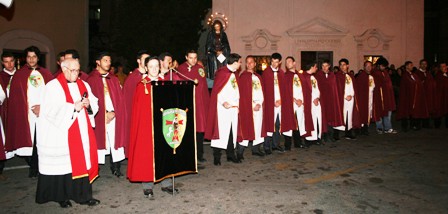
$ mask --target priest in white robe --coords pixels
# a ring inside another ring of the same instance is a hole
[[[96,139],[93,129],[93,117],[98,111],[98,100],[93,94],[89,85],[85,82],[78,78],[80,66],[78,61],[74,59],[67,59],[60,64],[63,72],[45,86],[41,104],[39,121],[41,125],[38,130],[39,134],[37,144],[39,159],[39,171],[36,198],[36,203],[45,203],[51,201],[58,202],[61,207],[67,208],[72,206],[70,199],[80,204],[94,206],[100,203],[100,201],[92,197],[92,182],[98,177],[98,160]]]

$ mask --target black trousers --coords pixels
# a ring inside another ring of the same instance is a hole
[[[227,146],[226,152],[227,158],[235,158],[235,149],[233,143],[233,130],[232,132],[233,127],[231,127],[228,141]],[[220,159],[221,155],[221,149],[219,148],[213,148],[213,155],[215,159]]]
[[[196,132],[196,138],[197,154],[197,159],[201,159],[203,158],[204,150],[204,145],[203,147],[204,139],[204,133],[202,132]]]

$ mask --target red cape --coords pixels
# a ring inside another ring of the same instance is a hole
[[[194,90],[195,96],[196,124],[196,132],[204,132],[207,125],[207,119],[210,100],[210,93],[208,92],[207,79],[205,76],[205,72],[204,68],[200,65],[196,64],[195,66],[191,67],[190,71],[188,71],[189,64],[185,62],[180,65],[178,69],[180,74],[183,74],[178,76],[183,80],[189,80],[181,76],[183,75],[193,80],[198,79],[198,85],[197,83]]]
[[[357,88],[354,76],[350,74],[344,74],[343,72],[339,72],[335,74],[336,78],[338,95],[339,97],[339,101],[341,108],[341,114],[344,115],[343,112],[344,104],[345,96],[344,98],[345,87],[345,83],[346,79],[345,75],[349,75],[352,81],[354,90],[354,94],[355,96],[353,97],[354,103],[353,110],[352,115],[353,113],[352,122],[353,128],[360,128],[359,108],[357,102],[357,94],[356,92]],[[347,118],[343,118],[343,121],[345,125],[345,119]]]
[[[389,111],[393,111],[396,109],[395,98],[392,82],[390,76],[387,71],[373,70],[371,74],[374,78],[375,86],[373,94],[373,116],[374,121],[379,121],[381,117],[387,116]]]
[[[428,118],[429,116],[428,110],[426,104],[426,98],[424,92],[423,83],[419,77],[416,74],[405,71],[402,74],[401,78],[399,96],[399,103],[397,111],[396,119],[398,120],[403,119],[407,119],[411,117],[414,118]],[[412,79],[413,76],[415,80]]]
[[[320,92],[320,101],[322,110],[322,114],[326,121],[329,126],[335,127],[344,125],[343,115],[341,114],[343,106],[340,105],[339,98],[339,94],[337,93],[337,89],[336,78],[333,72],[329,72],[327,78],[323,71],[319,71],[314,75],[317,80]]]
[[[444,76],[442,72],[438,72],[435,77],[435,80],[437,84],[436,93],[436,98],[435,96],[436,104],[435,117],[440,117],[445,116],[448,112],[448,76]]]
[[[356,91],[356,97],[359,111],[360,123],[362,124],[369,125],[370,121],[369,114],[369,84],[370,86],[369,79],[369,74],[366,72],[362,70],[357,75],[355,79],[357,88]]]
[[[7,116],[8,114],[6,125],[7,128],[5,133],[6,137],[5,147],[6,151],[12,151],[24,147],[32,147],[32,138],[29,127],[28,114],[28,100],[27,93],[28,79],[32,71],[28,66],[29,65],[24,65],[20,70],[16,71],[10,85],[10,94],[8,103]],[[44,79],[45,84],[54,78],[51,72],[44,68],[38,66],[36,69],[40,72]]]
[[[275,128],[274,119],[274,108],[275,104],[274,83],[274,72],[270,66],[263,71],[262,76],[263,80],[264,96],[265,107],[263,111],[263,121],[266,132],[274,132]],[[282,103],[281,108],[282,115],[289,115],[288,110],[290,110],[290,107],[283,108],[283,99],[289,100],[286,98],[285,87],[284,72],[280,67],[277,74],[278,78],[278,82],[280,91],[280,98]],[[280,132],[285,132],[294,129],[294,124],[293,117],[285,118],[282,116],[281,120]]]
[[[172,81],[176,81],[181,80],[181,79],[178,74],[173,71],[172,72]],[[170,72],[167,72],[163,77],[162,79],[161,77],[161,81],[170,81]]]
[[[114,108],[116,124],[115,127],[115,149],[122,147],[126,147],[128,141],[124,139],[125,117],[126,119],[125,102],[124,104],[123,94],[118,78],[114,75],[109,74],[106,78],[106,82],[108,86],[110,95]],[[95,117],[95,133],[99,150],[101,149],[105,149],[106,133],[106,126],[105,115],[106,111],[105,106],[104,87],[101,74],[96,69],[91,72],[89,77],[87,81],[91,87],[93,93],[98,99],[99,110]]]
[[[154,181],[154,142],[152,130],[153,130],[152,99],[152,89],[150,79],[147,77],[137,84],[132,104],[131,127],[130,125],[131,134],[130,132],[129,152],[127,174],[128,180],[135,182],[150,182]]]
[[[295,72],[287,71],[284,74],[284,83],[279,86],[283,87],[283,95],[281,99],[281,104],[282,102],[281,109],[281,126],[282,131],[297,130],[298,126],[294,112],[293,86]]]
[[[188,80],[182,77],[183,75],[193,80],[197,79],[198,83],[195,87],[195,106],[196,132],[205,132],[207,124],[207,118],[209,106],[210,99],[210,95],[208,90],[207,81],[204,68],[200,65],[197,64],[191,68],[189,72],[188,69],[189,65],[186,62],[178,66],[178,70],[182,75],[178,76],[183,80]]]
[[[204,138],[211,140],[215,139],[219,139],[219,125],[217,109],[217,105],[218,95],[224,87],[228,81],[231,76],[232,72],[226,66],[222,66],[224,67],[219,68],[215,74],[214,84],[213,87],[210,99],[210,108],[208,112],[207,125],[205,129],[205,134]],[[240,126],[241,121],[239,118],[239,123],[237,129],[237,135],[238,142],[242,140]],[[239,77],[235,72],[235,77],[239,88]],[[237,117],[240,118],[240,113]]]
[[[260,80],[261,84],[261,76],[255,73],[252,73],[247,71],[243,71],[239,78],[238,84],[240,96],[239,105],[239,115],[245,119],[240,120],[239,127],[245,127],[241,129],[242,136],[242,140],[255,140],[255,134],[253,116],[253,108],[252,104],[253,98],[252,94],[253,86],[252,79],[252,75],[257,76]],[[266,133],[264,130],[264,126],[262,125],[261,133],[262,137],[266,137]],[[262,89],[263,91],[263,86]]]
[[[314,122],[312,118],[312,108],[311,110],[313,103],[312,96],[312,92],[311,75],[305,72],[298,74],[300,78],[302,86],[303,98],[304,113],[305,121],[305,127],[306,133],[301,133],[301,136],[305,137],[310,136],[311,136],[311,131],[314,131]],[[323,121],[322,119],[322,123],[325,124]],[[324,126],[321,127],[324,128]],[[324,132],[323,129],[322,132]],[[326,128],[325,131],[326,133]]]
[[[5,152],[5,148],[3,144],[3,138],[1,134],[0,135],[0,143],[2,143],[2,145],[0,145],[0,160],[5,160],[6,158]],[[3,119],[3,112],[5,108],[5,110],[7,109],[2,106],[6,103],[4,102],[3,102],[0,107],[1,114],[2,120],[2,124],[5,124],[4,120]],[[0,78],[0,84],[3,89],[6,95],[6,87],[4,87],[5,84],[2,78]],[[6,130],[5,129],[4,125],[1,127],[0,127],[1,129]],[[5,101],[8,99],[6,98],[4,101]],[[4,72],[3,72],[1,73],[6,73]]]
[[[426,77],[424,72],[420,70],[417,70],[416,74],[423,82],[424,90],[424,94],[426,98],[426,103],[428,110],[429,114],[431,115],[435,114],[436,108],[436,102],[435,98],[436,88],[436,83],[430,71],[426,71]]]
[[[5,133],[6,133],[7,116],[8,102],[8,97],[6,97],[0,107],[0,116],[2,121],[3,127],[2,127]],[[11,75],[1,70],[0,73],[0,84],[6,96],[7,94],[7,87],[10,82],[10,78],[11,79],[13,75]],[[4,155],[4,151],[1,151],[5,148],[2,146],[1,145],[0,152],[0,160],[6,159],[5,158]],[[1,135],[0,137],[1,139]]]
[[[142,72],[141,74],[137,67],[133,72],[129,74],[124,84],[123,89],[124,98],[126,113],[124,131],[124,136],[125,142],[128,142],[130,138],[131,126],[131,119],[133,106],[134,94],[136,90],[137,86],[141,81],[143,78]],[[125,147],[125,153],[127,157],[128,155],[128,147]]]

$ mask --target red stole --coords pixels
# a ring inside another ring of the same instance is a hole
[[[94,179],[98,177],[98,161],[96,140],[95,135],[88,116],[87,111],[84,111],[87,121],[89,139],[90,157],[91,167],[88,171],[86,164],[85,155],[83,147],[78,119],[76,118],[72,125],[68,131],[68,143],[70,155],[72,170],[72,178],[75,179],[84,177],[89,176],[90,183],[92,183]],[[63,89],[65,94],[67,103],[74,103],[69,90],[66,78],[64,76],[62,72],[57,78]],[[87,93],[87,89],[83,82],[79,78],[76,82],[79,89],[81,95]],[[88,99],[88,93],[87,96]]]
[[[130,126],[130,136],[128,162],[127,176],[130,181],[137,182],[149,182],[154,181],[154,144],[153,133],[152,94],[151,80],[147,77],[146,77],[138,83],[133,97],[131,121]]]

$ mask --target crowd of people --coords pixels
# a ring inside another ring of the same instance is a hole
[[[434,75],[427,70],[427,60],[421,60],[419,69],[414,68],[413,63],[407,60],[400,75],[399,98],[396,99],[388,61],[381,57],[374,63],[366,61],[363,69],[356,73],[350,72],[349,60],[342,58],[335,67],[328,61],[308,63],[298,71],[294,57],[286,56],[284,70],[282,66],[283,58],[279,53],[272,53],[270,65],[259,75],[256,70],[256,58],[250,55],[245,58],[246,69],[241,69],[242,57],[235,53],[226,54],[225,62],[213,64],[218,68],[213,74],[214,83],[210,94],[207,85],[207,71],[198,62],[198,56],[195,50],[186,51],[184,63],[174,67],[172,54],[166,52],[154,57],[146,50],[139,51],[136,56],[137,67],[124,79],[120,72],[111,71],[112,60],[110,52],[101,52],[95,57],[96,67],[88,74],[80,70],[79,53],[73,49],[65,51],[58,55],[59,70],[53,73],[38,65],[40,50],[33,46],[25,48],[26,64],[16,71],[14,54],[6,52],[1,55],[3,70],[0,74],[1,125],[3,146],[0,146],[0,175],[4,180],[2,173],[6,160],[16,156],[23,156],[29,166],[29,178],[38,178],[36,203],[58,202],[61,207],[72,207],[71,200],[77,203],[94,206],[101,202],[92,196],[92,182],[98,177],[99,165],[106,162],[106,156],[110,155],[110,171],[117,177],[122,177],[121,162],[128,158],[127,178],[132,182],[141,182],[144,196],[153,197],[154,179],[147,172],[150,168],[143,163],[151,157],[141,152],[152,146],[144,140],[150,132],[142,133],[135,132],[135,104],[152,101],[144,97],[149,93],[146,84],[156,81],[194,80],[196,142],[198,163],[204,163],[204,139],[210,140],[213,151],[213,165],[221,166],[221,151],[225,150],[227,161],[233,163],[241,163],[244,159],[245,148],[249,148],[254,156],[263,156],[290,151],[293,147],[306,149],[313,145],[324,145],[341,139],[356,140],[358,135],[369,135],[369,126],[374,122],[377,134],[397,134],[397,130],[392,127],[392,112],[396,111],[396,119],[402,121],[402,132],[431,127],[440,128],[443,121],[448,128],[448,85],[447,66],[445,62],[440,63],[440,71]],[[180,191],[172,185],[171,178],[161,181],[161,190],[171,194]]]

